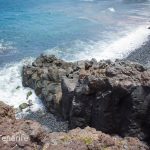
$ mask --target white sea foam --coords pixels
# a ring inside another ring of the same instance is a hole
[[[9,41],[4,41],[2,38],[0,41],[0,54],[7,53],[5,52],[10,52],[11,50],[11,52],[16,50],[16,49],[13,42]]]
[[[32,91],[32,95],[28,98],[33,101],[33,105],[31,108],[32,111],[37,111],[38,109],[42,109],[44,108],[41,102],[37,96],[35,95],[34,91],[29,88],[24,88],[22,85],[22,83],[21,70],[24,64],[28,64],[32,62],[33,60],[31,57],[30,59],[22,60],[21,62],[7,65],[4,67],[0,69],[0,92],[1,98],[0,100],[9,105],[13,106],[14,108],[18,108],[19,105],[23,103],[27,103],[26,96],[27,98],[27,93],[30,91]]]
[[[85,59],[96,58],[97,60],[104,59],[121,59],[125,57],[130,53],[141,46],[142,46],[142,44],[148,40],[148,36],[150,35],[150,30],[146,27],[148,26],[140,26],[140,27],[131,32],[127,33],[126,34],[126,35],[120,38],[118,36],[118,39],[112,42],[104,42],[102,43],[101,41],[97,42],[93,42],[92,44],[87,44],[84,49],[84,51],[79,54],[78,52],[78,55],[79,59]]]
[[[116,12],[116,10],[112,7],[108,8],[108,10],[112,12]]]
[[[103,41],[93,42],[94,41],[85,42],[78,40],[71,44],[71,47],[67,48],[66,46],[62,46],[56,47],[52,49],[49,49],[44,52],[47,54],[53,54],[64,59],[68,61],[72,61],[95,58],[98,60],[105,59],[121,59],[125,57],[130,53],[141,46],[142,46],[142,44],[148,40],[148,36],[150,35],[150,31],[147,26],[141,26],[136,29],[130,32],[123,33],[124,36],[120,36],[116,34],[116,35],[115,39],[112,39],[107,41]],[[113,38],[113,35],[109,35],[112,36]]]

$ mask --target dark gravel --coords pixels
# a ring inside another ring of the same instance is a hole
[[[149,36],[149,40],[142,45],[142,46],[131,53],[129,55],[126,59],[125,57],[125,60],[128,60],[137,62],[147,66],[150,66],[150,38]]]
[[[48,132],[67,132],[68,130],[68,122],[63,120],[61,117],[54,116],[53,114],[48,112],[45,110],[40,110],[36,112],[31,112],[27,114],[22,115],[20,118],[30,120],[36,121],[40,123],[47,131]]]

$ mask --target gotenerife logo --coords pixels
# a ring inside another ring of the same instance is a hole
[[[6,143],[11,142],[25,142],[29,140],[29,136],[23,132],[16,132],[16,133],[9,135],[0,135],[1,140]]]

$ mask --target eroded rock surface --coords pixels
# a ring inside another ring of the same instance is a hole
[[[150,70],[148,70],[141,65],[135,63],[118,61],[114,62],[105,61],[101,61],[99,64],[99,68],[92,67],[86,70],[81,70],[80,73],[78,82],[74,90],[74,95],[72,101],[71,109],[69,119],[70,117],[70,127],[74,128],[78,126],[83,127],[89,125],[97,129],[109,134],[116,133],[122,136],[135,136],[143,140],[149,139],[149,121],[150,95]]]
[[[117,136],[112,136],[105,134],[100,131],[96,131],[95,129],[87,127],[88,128],[83,129],[79,129],[79,128],[69,131],[69,133],[58,132],[51,133],[47,133],[39,123],[27,120],[16,120],[14,117],[13,109],[9,106],[6,105],[1,102],[0,103],[0,137],[0,150],[67,150],[105,150],[103,149],[114,150],[147,150],[149,149],[147,145],[141,142],[136,138],[127,137],[123,139]]]
[[[68,74],[72,71],[73,64],[71,63],[64,62],[63,60],[58,59],[53,55],[52,55],[48,57],[44,55],[40,55],[42,56],[38,58],[33,62],[32,66],[24,66],[23,71],[23,85],[26,87],[30,87],[34,89],[36,94],[43,100],[46,106],[49,110],[49,111],[54,112],[59,111],[59,106],[62,95],[61,86],[61,81],[62,77],[67,75]]]
[[[32,66],[24,66],[23,71],[23,85],[35,89],[36,94],[40,96],[46,103],[47,108],[50,110],[58,110],[62,114],[65,119],[69,120],[69,125],[71,129],[74,128],[79,127],[83,128],[87,126],[90,126],[109,134],[117,134],[123,136],[133,136],[137,137],[142,140],[150,141],[150,129],[149,131],[150,123],[150,76],[150,70],[139,64],[126,61],[116,60],[114,63],[109,60],[97,62],[94,58],[90,61],[80,61],[72,63],[68,63],[56,58],[55,56],[45,56],[43,55],[36,59]]]

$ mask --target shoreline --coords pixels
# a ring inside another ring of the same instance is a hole
[[[148,41],[144,42],[142,46],[136,49],[132,52],[125,58],[122,60],[127,60],[135,62],[137,62],[148,67],[150,66],[150,35],[148,38]]]
[[[44,55],[39,56],[32,64],[23,66],[22,75],[22,82],[24,87],[29,87],[34,90],[37,96],[42,100],[46,107],[46,111],[32,112],[21,120],[13,118],[14,122],[16,123],[11,132],[17,130],[33,132],[31,135],[31,142],[37,142],[43,145],[45,137],[53,137],[47,141],[51,140],[56,142],[59,137],[61,143],[69,140],[69,136],[71,132],[78,137],[83,131],[83,135],[88,132],[89,136],[84,138],[84,143],[82,142],[83,138],[80,139],[83,144],[87,145],[91,145],[93,141],[91,138],[93,134],[101,133],[99,136],[110,140],[109,141],[113,140],[112,135],[116,135],[115,140],[116,142],[116,137],[127,142],[127,137],[132,142],[132,148],[133,146],[134,138],[130,139],[130,137],[136,137],[135,149],[140,147],[136,145],[139,143],[141,149],[148,150],[150,141],[149,134],[150,132],[148,128],[150,124],[149,119],[149,100],[148,100],[150,88],[150,70],[140,64],[127,62],[128,60],[144,64],[150,57],[148,54],[150,50],[150,37],[149,41],[145,42],[141,47],[137,49],[122,61],[121,59],[114,62],[107,60],[102,60],[98,62],[94,58],[90,61],[87,60],[74,62],[66,62],[57,58],[53,55],[48,56]],[[6,117],[5,124],[1,124],[3,129],[6,125],[8,121]],[[130,143],[124,144],[126,145],[121,144],[123,147],[126,146],[130,147]],[[43,141],[41,134],[45,136]],[[98,145],[101,141],[98,138]],[[60,113],[61,117],[56,116]],[[84,128],[88,126],[93,128]],[[89,133],[92,129],[92,134]],[[35,134],[33,139],[33,133]],[[70,146],[73,146],[72,142]],[[123,149],[121,146],[119,149]]]
[[[48,112],[45,112],[44,115],[40,115],[37,110],[37,113],[33,113],[33,112],[28,115],[24,117],[24,119],[35,120],[40,123],[47,128],[48,131],[49,129],[49,132],[53,132],[58,131],[56,132],[65,131],[65,133],[68,129],[68,122],[64,120],[58,121],[56,115],[55,117],[52,113]],[[148,37],[148,41],[144,42],[142,46],[136,49],[132,52],[125,58],[123,58],[123,60],[127,60],[139,63],[143,65],[144,65],[148,64],[148,62],[150,59],[150,36]]]

